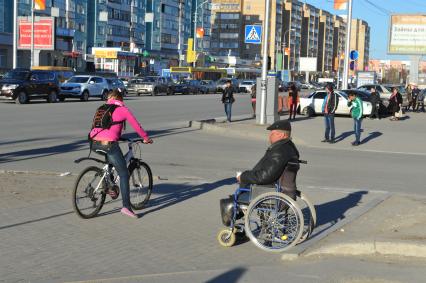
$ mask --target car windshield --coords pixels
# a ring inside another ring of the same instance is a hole
[[[7,72],[4,76],[3,79],[15,79],[22,80],[26,79],[29,73],[30,72],[22,71],[9,71],[11,72]]]
[[[145,77],[144,79],[143,77],[143,82],[155,82],[156,80],[156,78],[154,77]]]
[[[68,82],[71,83],[87,83],[89,79],[89,77],[73,77],[69,79]]]

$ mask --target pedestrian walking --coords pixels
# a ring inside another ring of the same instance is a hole
[[[233,87],[232,89],[232,84],[231,80],[228,80],[226,83],[226,87],[224,88],[222,98],[222,102],[224,105],[225,113],[227,117],[227,122],[231,122],[232,110],[232,105],[235,101]]]
[[[297,88],[295,84],[291,84],[289,92],[288,101],[289,116],[289,120],[294,119],[295,119],[297,110],[297,107],[300,102],[300,100]]]
[[[256,117],[256,85],[253,85],[251,89],[251,101],[253,112],[253,116]]]
[[[327,84],[326,88],[327,94],[325,98],[324,99],[322,107],[322,113],[324,114],[325,130],[325,139],[321,142],[335,143],[335,130],[334,117],[336,109],[337,109],[339,100],[337,95],[334,91],[332,84]]]
[[[361,134],[361,127],[363,111],[363,103],[361,99],[354,94],[356,93],[350,93],[348,97],[348,107],[351,107],[351,115],[354,120],[354,125],[355,141],[351,143],[353,146],[357,146],[361,144],[360,140]]]
[[[411,102],[412,110],[413,112],[417,111],[416,108],[417,108],[418,100],[418,96],[420,93],[420,89],[418,89],[417,85],[413,84],[412,87],[412,98]]]
[[[414,110],[413,100],[412,97],[412,88],[411,84],[409,84],[406,89],[408,104],[407,109],[406,107],[406,111],[409,111],[411,105],[412,106],[413,104],[413,112]]]
[[[424,104],[425,94],[425,90],[422,91],[421,90],[417,96],[416,108],[415,111],[418,112],[425,112]]]
[[[371,93],[370,97],[370,101],[372,105],[371,115],[368,117],[371,119],[380,119],[379,111],[380,103],[380,96],[379,94],[374,87],[371,87],[370,91]]]
[[[389,104],[388,109],[392,114],[391,121],[397,121],[402,117],[400,117],[402,113],[399,112],[402,112],[401,106],[402,108],[402,95],[401,95],[396,87],[393,87],[392,90],[392,94],[390,98],[389,99]]]

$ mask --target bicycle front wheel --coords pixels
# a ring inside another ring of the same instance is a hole
[[[129,167],[130,177],[129,181],[130,189],[130,201],[132,209],[136,210],[140,210],[145,206],[149,199],[152,192],[153,184],[153,179],[151,170],[149,166],[145,163],[139,160],[139,161],[131,163]]]
[[[101,209],[105,201],[106,195],[105,193],[104,182],[102,179],[103,175],[103,171],[97,167],[92,166],[83,170],[78,177],[75,184],[73,192],[73,207],[75,211],[81,218],[86,219],[94,217]]]

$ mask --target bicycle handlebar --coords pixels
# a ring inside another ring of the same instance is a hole
[[[133,139],[120,137],[119,140],[119,141],[128,142],[135,143],[139,142],[143,142],[145,140],[141,138],[137,138]]]

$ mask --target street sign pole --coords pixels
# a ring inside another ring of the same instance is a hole
[[[266,86],[267,82],[268,62],[268,48],[269,26],[270,3],[270,0],[265,0],[265,6],[264,26],[263,49],[263,58],[261,85],[261,98],[260,121],[260,125],[264,125],[266,121],[266,94],[267,90]]]
[[[352,14],[352,0],[348,0],[348,12],[347,17],[346,42],[345,51],[344,66],[342,86],[342,89],[347,89],[348,87],[348,71],[349,65],[350,45],[351,34]]]
[[[18,64],[17,59],[17,42],[18,38],[17,33],[18,28],[17,27],[18,23],[17,19],[18,9],[18,1],[16,0],[14,0],[13,21],[14,25],[13,23],[13,68],[17,68]]]
[[[34,16],[35,16],[34,12],[35,4],[35,0],[32,0],[31,9],[31,15],[32,13],[31,20],[32,18],[31,27],[31,52],[30,50],[31,56],[31,69],[34,65]]]

